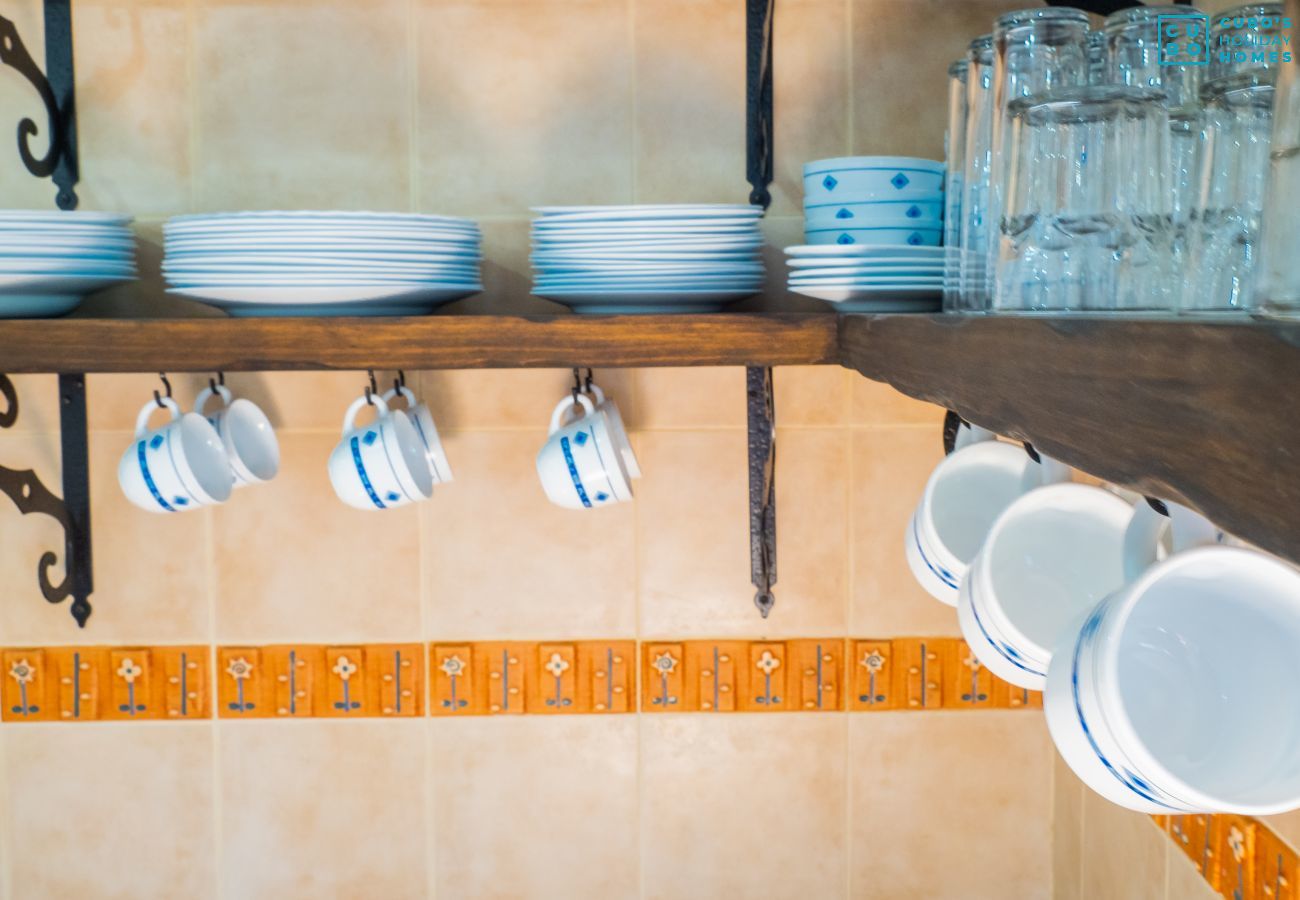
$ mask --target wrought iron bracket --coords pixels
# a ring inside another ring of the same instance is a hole
[[[771,201],[769,187],[773,179],[774,140],[773,121],[773,20],[775,0],[746,0],[747,8],[746,37],[747,43],[746,78],[747,178],[751,186],[750,203],[767,208]]]
[[[777,579],[776,546],[775,448],[775,425],[773,376],[771,368],[749,367],[747,373],[748,447],[751,580],[757,591],[753,600],[763,618],[767,618],[775,603],[772,588]]]
[[[58,584],[52,583],[49,570],[59,559],[54,551],[44,552],[37,563],[37,578],[40,589],[47,602],[58,603],[72,596],[71,612],[80,627],[84,627],[92,611],[88,599],[93,587],[90,527],[86,398],[84,374],[59,374],[62,464],[64,496],[61,500],[43,485],[33,470],[16,470],[0,465],[0,493],[8,496],[22,514],[40,513],[50,516],[62,525],[65,537],[64,576]],[[0,428],[13,427],[19,412],[17,393],[10,379],[0,373],[0,398],[5,403],[0,415]]]
[[[30,82],[39,95],[46,111],[48,135],[48,145],[43,155],[38,156],[31,150],[31,140],[42,132],[40,126],[30,118],[22,118],[17,125],[17,139],[19,155],[28,171],[37,178],[51,177],[58,189],[55,201],[60,209],[76,209],[78,199],[74,189],[79,178],[75,114],[75,94],[70,0],[44,0],[46,72],[42,72],[23,43],[13,22],[0,15],[0,63],[14,69]]]

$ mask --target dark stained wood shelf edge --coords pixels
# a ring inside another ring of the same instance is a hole
[[[1196,507],[1227,531],[1300,563],[1300,323],[1246,322],[1201,323],[1100,319],[1041,319],[1029,317],[845,316],[840,323],[842,364],[915,398],[939,404],[1001,434],[1031,442],[1043,452],[1105,480]]]
[[[229,318],[0,320],[0,373],[17,374],[37,372],[224,371],[501,368],[592,366],[605,367],[832,364],[838,361],[836,316],[831,314],[733,314],[593,317],[573,315],[537,316],[451,315],[399,318]]]

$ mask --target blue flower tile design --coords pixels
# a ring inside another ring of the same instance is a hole
[[[838,182],[833,176],[828,174],[823,180],[822,184],[826,190],[831,191],[837,186]]]
[[[842,208],[837,211],[835,218],[840,219],[850,219],[855,217],[852,212],[846,208]]]
[[[891,183],[895,188],[901,190],[911,182],[904,173],[899,172],[891,179]]]

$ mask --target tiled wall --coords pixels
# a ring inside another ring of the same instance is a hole
[[[0,897],[727,897],[1036,898],[1050,893],[1051,753],[1040,714],[1010,709],[978,712],[446,717],[0,725]],[[902,526],[940,449],[939,412],[834,367],[777,371],[779,580],[773,617],[759,619],[748,580],[743,370],[731,369],[597,372],[624,412],[644,471],[634,503],[585,516],[548,505],[531,466],[566,371],[408,372],[437,415],[457,477],[427,504],[373,515],[345,508],[331,495],[324,463],[361,374],[229,374],[228,383],[267,408],[280,433],[284,470],[274,483],[242,491],[223,508],[159,519],[122,499],[113,470],[154,375],[93,376],[88,380],[96,610],[85,633],[35,589],[35,560],[62,540],[56,527],[0,501],[0,647],[453,644],[475,641],[660,641],[956,636],[955,616],[915,587],[902,560]],[[83,206],[134,211],[155,244],[161,219],[174,212],[245,207],[368,207],[473,215],[484,223],[487,295],[461,303],[482,310],[556,309],[527,295],[527,206],[548,203],[744,200],[742,4],[737,0],[246,0],[223,2],[75,0]],[[774,248],[798,239],[799,167],[805,159],[856,152],[940,155],[946,63],[1009,2],[953,0],[780,0],[777,15],[777,178],[767,232]],[[0,459],[59,483],[54,378],[21,378],[18,427],[0,433]],[[49,206],[52,193],[0,150],[0,186],[6,206]],[[0,0],[39,57],[39,2]],[[40,113],[27,87],[0,72],[0,109]],[[120,315],[149,308],[108,293],[94,302]],[[774,289],[764,303],[817,308]],[[186,399],[207,377],[173,375]]]

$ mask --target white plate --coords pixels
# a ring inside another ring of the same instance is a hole
[[[339,239],[357,241],[417,241],[462,244],[478,244],[481,240],[477,233],[447,229],[369,228],[330,227],[315,229],[286,228],[220,229],[165,234],[164,246],[181,245],[213,240],[236,241],[247,245],[269,240],[293,241],[303,243],[313,243],[320,240]]]
[[[88,293],[110,285],[133,280],[133,278],[113,275],[0,274],[0,298],[12,294],[68,294],[77,292]]]
[[[132,216],[123,214],[98,211],[24,210],[0,210],[0,223],[7,225],[13,223],[36,223],[58,225],[68,224],[106,226],[122,226],[132,221]]]
[[[572,252],[563,250],[539,250],[532,253],[529,259],[536,264],[575,263],[583,264],[587,263],[636,262],[720,262],[724,263],[756,260],[759,256],[750,248],[736,248],[732,250],[718,250],[698,252],[692,251],[625,250]]]
[[[188,289],[176,288],[167,289],[169,294],[179,294],[219,304],[306,305],[354,304],[381,301],[388,304],[438,304],[473,295],[481,290],[481,286],[438,286],[404,284],[398,285],[307,286],[295,287],[271,286],[212,286]]]
[[[790,287],[848,286],[875,287],[943,286],[942,276],[861,276],[852,278],[838,277],[825,277],[802,279],[790,279],[789,283]]]
[[[547,275],[537,276],[534,283],[538,286],[549,286],[562,285],[566,286],[617,287],[625,285],[642,287],[652,285],[660,285],[687,288],[697,286],[711,286],[720,285],[737,289],[744,287],[761,286],[765,280],[762,272],[750,274],[683,274],[646,273],[638,275]]]
[[[359,211],[296,210],[255,210],[211,213],[185,214],[171,217],[165,226],[182,228],[197,224],[218,222],[253,223],[262,222],[363,222],[401,222],[461,226],[476,226],[475,221],[469,218],[416,213]]]
[[[644,218],[669,217],[716,216],[762,217],[764,211],[761,207],[744,204],[643,204],[635,205],[554,206],[532,207],[532,211],[550,219],[584,217],[611,218],[619,219],[631,217]]]
[[[945,267],[945,259],[924,257],[914,258],[900,257],[808,257],[806,258],[790,258],[785,261],[788,266],[796,270],[830,268],[868,268],[898,266],[909,266],[919,268],[933,268],[941,270]]]
[[[555,228],[610,226],[615,227],[630,227],[635,225],[656,226],[725,225],[733,227],[757,227],[760,216],[747,213],[733,214],[710,212],[687,213],[665,211],[644,216],[631,213],[587,213],[546,216],[532,220],[533,227],[542,229]]]
[[[658,273],[705,274],[764,274],[765,270],[762,261],[730,262],[644,262],[636,263],[611,261],[604,263],[578,263],[566,262],[534,265],[535,271],[545,274],[559,273],[605,275]]]
[[[348,272],[399,273],[434,273],[446,271],[479,271],[477,261],[428,262],[418,260],[396,263],[378,261],[374,262],[359,261],[355,262],[325,259],[309,260],[298,259],[292,262],[253,261],[247,262],[227,262],[208,259],[194,260],[181,260],[169,258],[162,263],[162,271],[181,273],[190,272],[275,273],[296,274],[313,271],[328,274]]]
[[[794,281],[808,278],[837,277],[851,279],[863,276],[888,277],[909,276],[935,278],[942,278],[944,274],[944,267],[914,264],[909,265],[842,267],[810,268],[794,270],[789,273],[789,280]]]
[[[352,241],[343,238],[309,242],[270,240],[249,243],[245,241],[232,242],[218,241],[168,244],[166,250],[167,258],[190,258],[253,257],[267,255],[295,255],[313,258],[347,256],[391,256],[395,258],[442,258],[479,259],[480,253],[476,246],[418,241]]]
[[[169,287],[181,289],[200,288],[229,288],[272,289],[305,287],[316,288],[354,288],[364,287],[380,289],[405,288],[409,289],[422,288],[474,289],[481,290],[481,281],[474,277],[453,275],[445,277],[373,276],[350,278],[310,275],[288,277],[272,275],[238,276],[222,273],[209,276],[190,276],[167,279]]]
[[[939,299],[942,295],[942,289],[929,286],[889,287],[815,286],[814,286],[791,288],[794,293],[834,303],[881,300],[918,302],[922,300]]]
[[[797,258],[822,257],[841,257],[846,259],[886,257],[900,259],[944,258],[945,248],[929,246],[887,245],[804,245],[787,247],[784,252],[789,256]]]
[[[575,312],[587,314],[630,314],[707,312],[719,310],[725,304],[754,295],[756,290],[704,290],[700,291],[682,290],[608,290],[604,291],[568,290],[549,291],[533,290],[535,295],[571,306]]]
[[[43,318],[59,316],[69,312],[80,304],[83,298],[81,293],[64,294],[0,294],[0,319],[13,318]]]
[[[563,243],[532,240],[533,253],[560,253],[576,255],[587,255],[616,256],[625,254],[632,255],[642,252],[733,252],[744,251],[756,252],[763,246],[761,236],[755,235],[750,237],[693,239],[689,237],[642,238],[638,239]]]
[[[757,220],[737,220],[715,219],[641,221],[585,221],[575,222],[535,219],[532,223],[532,234],[545,235],[579,233],[620,233],[629,232],[697,234],[719,232],[742,234],[759,234]]]
[[[31,235],[20,232],[0,234],[0,254],[9,255],[72,255],[82,252],[98,253],[103,252],[128,253],[134,250],[136,240],[128,233],[89,237],[54,235]]]

